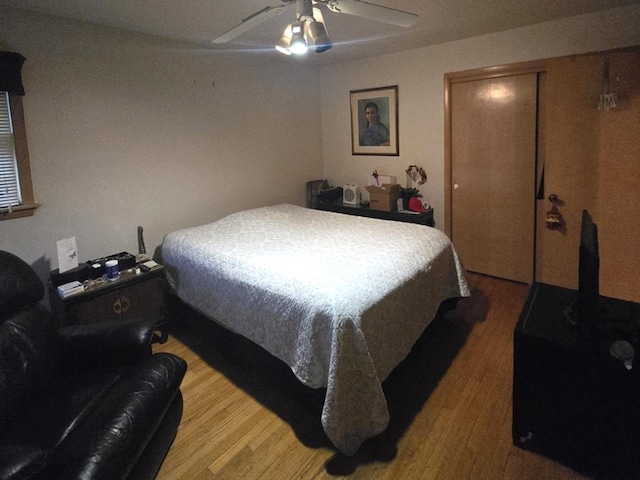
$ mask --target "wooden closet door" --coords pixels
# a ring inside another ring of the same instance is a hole
[[[451,238],[467,270],[530,284],[533,280],[534,256],[536,140],[537,96],[537,73],[458,82],[451,86]]]

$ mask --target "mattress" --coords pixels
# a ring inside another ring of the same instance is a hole
[[[340,214],[282,204],[234,213],[215,222],[170,233],[163,240],[162,255],[171,288],[184,302],[225,327],[253,341],[287,364],[302,383],[313,388],[327,388],[321,419],[324,430],[335,446],[346,455],[355,455],[363,441],[384,431],[390,419],[381,383],[406,356],[414,343],[433,319],[441,302],[450,298],[468,296],[470,292],[456,251],[448,237],[438,230],[420,225]]]

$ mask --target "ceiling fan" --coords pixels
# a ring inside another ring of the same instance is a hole
[[[285,54],[305,54],[309,48],[319,53],[331,48],[332,44],[327,34],[320,6],[336,13],[342,13],[407,28],[414,24],[418,20],[418,15],[391,8],[377,5],[359,0],[281,0],[284,5],[274,6],[268,6],[242,20],[241,23],[214,39],[211,43],[218,44],[226,43],[248,31],[267,20],[280,14],[295,3],[296,7],[296,20],[287,26],[282,36],[276,44],[276,49]]]

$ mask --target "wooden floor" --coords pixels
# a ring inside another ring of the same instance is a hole
[[[392,421],[386,431],[365,443],[355,457],[346,457],[335,451],[319,424],[324,391],[308,389],[295,379],[286,366],[246,340],[219,328],[207,335],[194,333],[202,319],[192,312],[178,311],[187,328],[176,331],[165,345],[156,345],[155,350],[176,353],[188,362],[189,368],[182,385],[184,413],[178,435],[158,475],[158,480],[251,479],[312,479],[335,478],[407,480],[418,479],[586,479],[568,468],[545,458],[511,446],[511,425],[513,330],[528,290],[525,285],[468,273],[473,296],[460,302],[457,308],[430,326],[407,359],[397,367],[384,384]]]

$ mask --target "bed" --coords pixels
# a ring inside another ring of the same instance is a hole
[[[302,383],[313,388],[326,388],[321,420],[324,431],[336,447],[346,455],[354,455],[365,440],[379,434],[387,427],[390,417],[381,383],[407,355],[415,342],[435,316],[439,306],[445,299],[469,296],[463,268],[453,245],[445,234],[433,228],[413,224],[353,216],[282,204],[238,212],[212,223],[169,233],[163,241],[162,255],[171,288],[183,302],[225,327],[253,341],[287,364]]]

